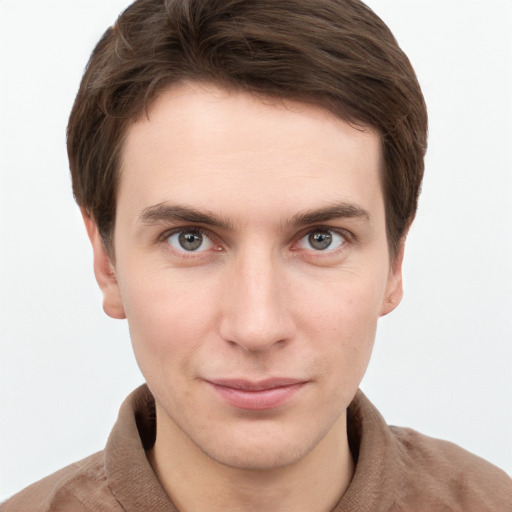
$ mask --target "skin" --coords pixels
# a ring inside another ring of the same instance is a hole
[[[245,93],[229,93],[211,85],[186,83],[161,93],[146,115],[129,128],[123,153],[113,250],[106,252],[92,219],[83,212],[95,254],[95,273],[104,297],[104,309],[112,318],[128,318],[134,353],[157,403],[157,440],[148,457],[161,481],[180,511],[258,510],[330,511],[348,486],[354,470],[347,439],[346,410],[360,383],[370,358],[378,318],[395,308],[402,296],[401,267],[402,251],[391,261],[386,238],[379,135],[369,128],[357,129],[319,108],[299,103],[258,98]],[[213,383],[221,379],[244,379],[258,383],[270,378],[289,378],[300,385],[283,404],[261,410],[249,410],[228,404]]]

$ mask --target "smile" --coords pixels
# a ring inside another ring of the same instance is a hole
[[[288,402],[305,386],[307,382],[293,379],[273,379],[257,382],[235,379],[237,380],[224,380],[206,381],[221,398],[230,405],[238,409],[253,410],[266,410],[276,408]]]

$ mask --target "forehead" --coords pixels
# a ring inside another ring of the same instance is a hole
[[[195,207],[226,210],[238,206],[248,213],[252,204],[255,209],[280,208],[292,215],[300,203],[302,208],[314,208],[338,201],[362,202],[380,209],[383,201],[380,180],[381,152],[380,137],[370,129],[355,128],[322,108],[298,102],[256,97],[247,93],[232,93],[210,85],[188,83],[168,89],[155,100],[148,113],[129,128],[122,155],[119,206],[127,196],[134,213],[154,204],[177,201]]]

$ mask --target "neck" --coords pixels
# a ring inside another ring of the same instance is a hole
[[[215,512],[229,510],[238,510],[242,512],[261,512],[271,510],[277,512],[328,512],[333,509],[347,488],[353,475],[354,466],[348,443],[346,428],[346,415],[342,415],[318,444],[300,460],[291,465],[262,470],[229,467],[216,461],[201,451],[183,431],[167,417],[163,418],[157,406],[157,437],[154,447],[148,454],[148,458],[160,481],[179,512]]]

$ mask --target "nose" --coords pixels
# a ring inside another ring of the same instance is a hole
[[[288,297],[290,290],[286,283],[284,265],[268,254],[252,252],[238,257],[229,272],[229,279],[224,283],[222,297],[222,316],[220,330],[221,337],[225,340],[238,346],[249,352],[262,352],[290,341],[294,334],[295,326],[290,308],[290,302]]]

